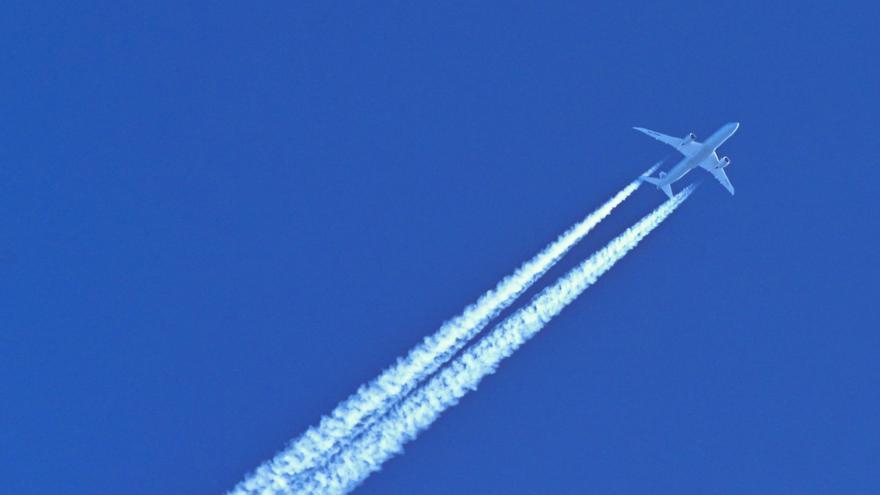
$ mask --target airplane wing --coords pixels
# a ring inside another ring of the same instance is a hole
[[[702,144],[696,141],[692,141],[685,143],[683,139],[670,136],[651,130],[639,127],[633,127],[633,129],[637,130],[655,139],[673,147],[686,156],[689,157],[697,153],[702,148]]]
[[[731,195],[734,195],[734,188],[732,185],[723,168],[710,168],[704,167],[708,172],[712,174]]]

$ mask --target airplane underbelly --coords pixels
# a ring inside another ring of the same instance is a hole
[[[674,182],[682,178],[699,165],[702,161],[706,159],[710,152],[706,151],[699,153],[681,162],[672,169],[669,174],[670,178],[670,183]]]
[[[690,170],[694,168],[693,160],[687,160],[682,162],[671,170],[670,170],[669,174],[670,183],[674,182],[685,176]]]

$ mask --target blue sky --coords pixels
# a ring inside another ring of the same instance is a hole
[[[880,410],[876,292],[878,232],[876,134],[878,109],[877,4],[678,3],[649,6],[540,2],[422,5],[345,5],[122,3],[55,6],[13,1],[0,20],[0,52],[5,75],[0,81],[0,207],[5,211],[0,246],[0,425],[0,474],[9,493],[222,493],[341,400],[656,160],[675,153],[629,127],[705,137],[726,121],[740,121],[743,127],[720,151],[730,156],[735,198],[700,171],[685,179],[705,183],[665,224],[415,443],[362,486],[358,493],[876,493]],[[662,201],[663,194],[644,187],[547,276],[553,280]]]

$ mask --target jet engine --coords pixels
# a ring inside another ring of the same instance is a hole
[[[692,132],[685,136],[682,140],[681,146],[686,145],[690,143],[695,140],[696,140],[696,135]]]
[[[729,157],[728,156],[724,156],[724,157],[720,159],[720,162],[718,168],[724,168],[730,165],[731,161]]]

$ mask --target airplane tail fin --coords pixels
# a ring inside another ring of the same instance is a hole
[[[663,184],[662,180],[666,175],[664,172],[660,172],[660,178],[656,178],[648,176],[642,176],[641,179],[645,182],[655,185],[657,188],[662,190],[669,198],[673,198],[673,193],[669,184]]]

